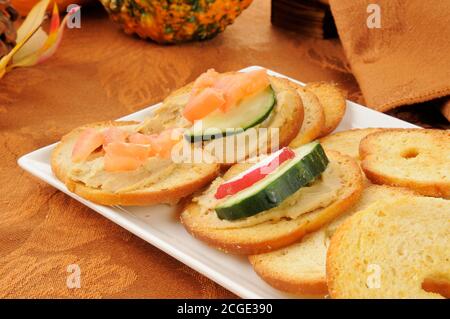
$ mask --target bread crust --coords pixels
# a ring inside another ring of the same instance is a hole
[[[450,130],[422,129],[388,129],[378,132],[372,133],[367,136],[361,141],[359,151],[362,162],[361,166],[365,174],[373,183],[380,184],[385,184],[393,186],[407,187],[414,190],[420,194],[427,196],[437,197],[450,198],[450,179],[447,175],[447,180],[439,179],[431,181],[420,181],[411,177],[399,175],[395,176],[384,171],[377,164],[377,156],[385,157],[389,155],[376,147],[373,142],[384,138],[394,134],[399,134],[418,133],[432,136],[432,140],[438,140],[443,144],[448,145],[447,152],[450,152]],[[423,140],[416,139],[415,147],[419,148],[423,146]],[[448,156],[448,154],[442,154],[442,156]],[[433,165],[431,158],[430,165]],[[417,167],[418,171],[422,167]],[[399,145],[399,151],[401,146]]]
[[[294,100],[295,105],[293,106],[289,117],[285,119],[285,123],[279,127],[280,131],[279,142],[279,146],[282,147],[287,146],[297,135],[301,127],[304,120],[304,107],[302,101],[300,97],[296,92],[295,87],[292,86],[292,82],[286,79],[274,77],[270,76],[271,82],[281,87],[285,90],[290,91]],[[270,144],[267,150],[270,151]],[[287,107],[285,106],[279,106],[282,107]]]
[[[158,204],[176,204],[183,198],[208,185],[218,174],[218,167],[217,169],[202,177],[202,178],[186,184],[173,188],[155,192],[140,192],[140,191],[125,193],[113,193],[91,188],[86,186],[79,182],[69,181],[66,185],[70,191],[77,194],[86,199],[99,204],[111,206],[115,205],[130,206],[144,206]]]
[[[284,92],[288,93],[290,100],[283,105],[278,104],[281,101],[277,101],[277,106],[273,112],[268,128],[279,128],[279,137],[278,146],[281,147],[287,146],[296,136],[300,130],[304,119],[304,107],[301,99],[291,81],[286,79],[272,76],[269,77],[272,86],[277,94]],[[164,112],[164,104],[168,105],[179,96],[185,94],[189,93],[192,87],[193,83],[190,83],[185,86],[178,89],[173,92],[165,99],[160,111]],[[173,113],[175,117],[182,116],[182,108]],[[272,145],[268,143],[267,148],[267,152],[272,152]],[[226,167],[230,167],[230,164],[222,164]],[[229,74],[234,72],[223,73],[225,74]]]
[[[250,234],[232,234],[230,229],[212,229],[207,227],[207,225],[199,225],[194,216],[199,213],[200,208],[197,203],[190,203],[185,209],[181,215],[181,221],[185,228],[195,237],[220,250],[231,253],[246,255],[254,255],[269,252],[289,245],[299,240],[305,235],[318,229],[343,213],[355,203],[361,195],[363,188],[363,181],[361,172],[357,163],[349,157],[333,151],[326,153],[331,160],[341,161],[346,165],[346,170],[352,177],[352,189],[347,192],[342,198],[340,198],[327,207],[305,215],[318,213],[315,217],[304,221],[301,216],[296,219],[288,221],[280,221],[275,224],[263,223],[263,227],[267,227],[266,233],[257,238],[252,237]],[[287,228],[275,236],[273,231],[267,234],[269,228],[280,225]],[[254,227],[247,227],[244,231],[252,231]],[[239,233],[243,230],[239,228]]]
[[[335,261],[336,255],[340,248],[342,242],[342,238],[348,230],[349,230],[353,227],[351,218],[348,218],[344,223],[339,226],[333,235],[333,236],[327,251],[326,266],[326,278],[328,290],[329,294],[331,298],[339,298],[339,293],[335,286],[334,281],[339,270],[335,266]]]
[[[290,143],[290,147],[298,147],[302,145],[306,144],[314,140],[321,135],[323,128],[325,125],[325,116],[323,108],[318,99],[316,95],[301,86],[296,84],[292,82],[291,84],[295,87],[298,94],[301,97],[304,109],[304,117],[303,122],[298,134],[296,136]]]
[[[51,157],[51,164],[52,170],[56,177],[66,184],[67,189],[86,199],[99,204],[106,205],[127,205],[140,206],[165,203],[172,204],[177,203],[180,199],[189,195],[205,186],[215,178],[219,173],[220,168],[218,164],[213,164],[205,175],[198,179],[172,188],[159,191],[136,191],[124,193],[115,193],[95,188],[89,187],[80,182],[74,181],[67,177],[68,172],[62,166],[57,159],[63,150],[65,144],[74,139],[85,129],[89,127],[100,127],[121,126],[139,124],[139,122],[131,121],[107,121],[105,122],[99,122],[86,125],[76,128],[64,136],[53,151]]]
[[[319,136],[324,136],[334,131],[341,121],[345,114],[346,108],[346,101],[345,96],[341,89],[339,89],[337,85],[333,83],[327,82],[314,82],[306,84],[305,89],[316,95],[319,101],[323,108],[325,116],[325,124],[322,129],[321,135]]]
[[[364,189],[363,193],[359,201],[342,215],[315,232],[308,235],[299,242],[292,245],[271,253],[252,256],[248,257],[255,270],[264,280],[278,289],[301,296],[310,296],[323,297],[328,294],[325,268],[327,247],[326,243],[331,235],[333,230],[346,219],[356,212],[365,208],[371,204],[377,201],[398,196],[417,196],[417,193],[405,188],[399,188],[388,186],[383,186],[373,185]],[[297,267],[295,274],[289,270],[280,270],[279,265],[283,263],[287,264],[291,261],[290,267]],[[313,262],[302,268],[295,264],[296,260],[308,259],[313,260]],[[319,269],[323,264],[323,271]]]
[[[258,267],[257,258],[256,254],[249,256],[249,260],[253,267],[256,273],[265,281],[275,288],[280,290],[286,292],[296,295],[303,296],[307,296],[322,297],[328,294],[328,288],[325,276],[318,274],[317,277],[301,280],[298,278],[292,278],[288,280],[281,275],[268,271],[263,267]]]
[[[450,282],[443,279],[435,278],[426,278],[422,284],[422,287],[425,291],[430,292],[438,293],[444,297],[448,299],[450,299]]]
[[[415,230],[408,238],[398,239],[393,237],[392,230],[399,231],[401,225],[388,222],[391,217],[402,213],[401,221],[408,215],[412,215],[404,227],[410,227],[415,224],[419,224],[423,227],[430,227],[430,223],[424,225],[420,222],[427,218],[428,208],[434,210],[434,215],[445,216],[436,224],[447,226],[450,212],[450,201],[428,197],[414,196],[409,195],[388,202],[376,203],[346,219],[338,228],[332,238],[327,252],[326,269],[329,293],[332,298],[434,298],[449,297],[450,288],[449,273],[447,268],[448,254],[441,257],[436,257],[446,250],[441,242],[439,250],[426,252],[427,256],[433,260],[432,264],[428,263],[424,268],[422,259],[415,256],[397,264],[392,264],[392,257],[386,257],[382,258],[377,254],[374,260],[380,260],[380,269],[390,269],[388,276],[396,276],[395,284],[391,278],[385,278],[382,271],[381,287],[374,289],[360,289],[367,288],[366,283],[367,274],[362,275],[359,269],[354,269],[351,265],[360,265],[370,261],[364,261],[368,254],[383,248],[374,246],[384,237],[389,238],[393,246],[385,249],[396,252],[398,248],[394,241],[405,243],[415,239],[419,242],[423,240],[428,243],[416,248],[415,244],[407,247],[408,254],[425,254],[426,248],[432,249],[425,233],[421,239],[422,232],[428,232],[428,237],[433,231],[429,229]],[[364,227],[369,227],[376,222],[373,217],[379,214],[385,221],[380,222],[382,229],[374,227],[370,235]],[[356,246],[367,253],[362,257],[352,251]],[[355,285],[357,289],[348,289],[347,280],[349,285]],[[344,260],[341,256],[344,251],[354,255],[346,254]],[[434,276],[436,272],[442,274],[442,278]],[[419,211],[415,212],[412,209],[420,205]],[[399,212],[399,206],[406,206],[410,209],[401,208]],[[358,234],[366,234],[362,239]],[[409,261],[411,266],[404,264]],[[444,235],[449,235],[447,229]],[[366,244],[362,247],[360,246],[362,242]],[[402,283],[409,283],[406,287]],[[449,237],[445,239],[448,243]],[[384,226],[387,222],[389,226]],[[363,226],[364,231],[360,231]],[[417,218],[421,215],[421,219]],[[405,234],[404,230],[401,234]]]

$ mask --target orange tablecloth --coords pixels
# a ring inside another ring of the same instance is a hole
[[[309,39],[271,26],[269,0],[256,0],[225,33],[210,41],[173,46],[160,46],[125,35],[110,21],[100,6],[82,8],[81,29],[67,30],[61,46],[55,56],[45,63],[31,68],[15,70],[0,80],[0,269],[0,297],[164,297],[191,298],[234,297],[232,294],[203,276],[58,191],[21,170],[16,163],[19,156],[54,142],[71,129],[85,123],[117,118],[159,101],[172,90],[193,79],[207,68],[213,67],[220,71],[239,69],[251,65],[261,65],[278,71],[303,81],[322,80],[333,80],[349,91],[350,98],[360,101],[360,93],[354,78],[348,71],[339,42]],[[79,264],[81,271],[81,289],[68,289],[66,283],[69,264]]]

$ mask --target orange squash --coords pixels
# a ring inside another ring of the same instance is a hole
[[[172,43],[196,40],[203,40],[211,38],[221,32],[237,18],[243,10],[251,4],[252,0],[100,0],[110,15],[112,20],[120,24],[126,33],[131,34],[135,33],[142,38],[149,38],[159,43]]]

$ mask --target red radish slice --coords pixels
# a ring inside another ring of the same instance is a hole
[[[285,147],[278,151],[268,158],[253,166],[248,170],[240,174],[231,180],[220,185],[217,190],[215,196],[216,199],[221,199],[227,196],[235,194],[251,186],[257,182],[261,180],[274,171],[284,162],[295,157],[294,151],[289,148]]]
[[[105,146],[113,142],[125,142],[128,135],[129,134],[125,131],[119,128],[112,126],[114,127],[110,127],[103,132],[104,139],[103,146]]]
[[[104,140],[103,134],[99,131],[95,129],[91,128],[87,128],[80,134],[77,140],[74,145],[71,158],[73,162],[80,162],[84,161],[88,158],[90,154],[103,144]]]

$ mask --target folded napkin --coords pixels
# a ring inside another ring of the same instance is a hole
[[[340,38],[354,75],[358,82],[368,106],[383,112],[402,105],[426,101],[450,94],[450,1],[436,0],[377,0],[330,0],[331,11],[334,17]],[[374,23],[370,4],[377,4],[380,9],[380,28],[368,28],[367,19]]]

